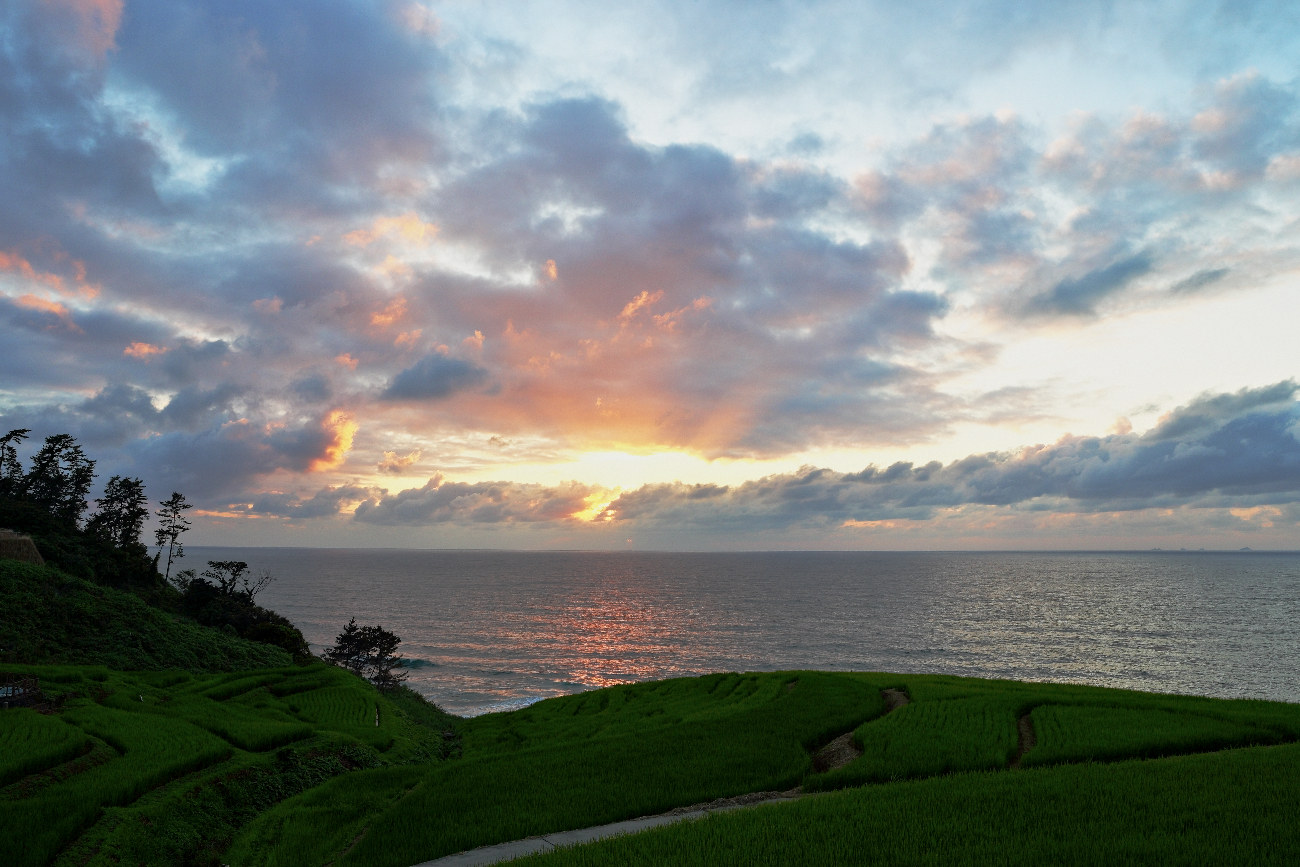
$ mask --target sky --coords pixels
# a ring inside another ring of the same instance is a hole
[[[31,428],[25,458],[50,434],[71,433],[97,463],[96,491],[114,474],[141,478],[155,502],[178,490],[193,504],[188,544],[563,549],[1300,549],[1300,5],[1281,2],[631,2],[430,2],[415,0],[9,0],[0,6],[0,429]]]

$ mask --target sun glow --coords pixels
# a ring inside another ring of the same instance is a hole
[[[587,523],[604,522],[610,520],[612,516],[604,512],[613,500],[610,491],[600,491],[589,495],[585,498],[586,508],[572,513],[570,517],[575,520]],[[613,495],[617,494],[616,490]]]

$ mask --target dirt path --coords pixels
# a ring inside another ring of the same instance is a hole
[[[704,817],[710,814],[766,804],[788,802],[807,796],[800,786],[783,792],[753,792],[703,803],[675,808],[665,813],[592,827],[536,836],[514,841],[486,846],[424,862],[414,867],[481,867],[565,846],[570,846],[624,834],[634,833],[667,824]],[[813,757],[813,770],[818,773],[844,766],[863,753],[853,741],[853,729],[840,735],[817,751]],[[886,714],[909,703],[910,699],[905,692],[895,689],[882,690]]]
[[[1017,750],[1009,765],[1010,769],[1020,767],[1023,756],[1036,745],[1036,734],[1033,727],[1031,717],[1031,711],[1024,714],[1017,720],[1018,738]]]

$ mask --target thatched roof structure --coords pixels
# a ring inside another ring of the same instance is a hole
[[[5,529],[0,529],[0,559],[11,559],[43,565],[44,561],[35,544],[30,537]]]

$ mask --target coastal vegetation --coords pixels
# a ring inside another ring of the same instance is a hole
[[[401,683],[397,635],[350,622],[321,660],[313,657],[294,625],[254,601],[270,576],[252,576],[241,561],[211,561],[202,574],[180,569],[168,582],[138,542],[142,489],[119,479],[113,488],[122,508],[104,506],[83,527],[76,505],[88,460],[67,440],[54,445],[76,487],[71,501],[49,486],[41,503],[24,495],[10,436],[0,454],[0,524],[31,537],[46,564],[0,558],[0,800],[6,864],[409,865],[467,849],[710,804],[739,803],[782,792],[784,801],[537,856],[541,864],[865,863],[885,856],[894,863],[1300,862],[1300,704],[1141,693],[1092,687],[911,674],[801,671],[717,674],[616,686],[542,701],[520,710],[465,719],[450,717]]]
[[[1288,860],[1300,855],[1300,833],[1290,821],[1300,798],[1300,705],[1146,694],[1099,688],[916,675],[810,672],[727,674],[625,685],[543,701],[518,711],[459,720],[446,717],[407,691],[384,692],[340,667],[312,664],[223,673],[123,672],[96,666],[24,666],[14,672],[39,678],[51,706],[46,713],[10,708],[0,719],[0,804],[12,823],[20,863],[170,863],[408,865],[482,845],[622,820],[756,792],[808,792],[798,801],[731,813],[549,855],[556,863],[854,863],[885,846],[900,863],[1005,860],[1022,863],[1183,858],[1213,837],[1213,861]],[[818,772],[813,756],[835,735],[851,731],[860,755],[841,768]],[[908,694],[911,703],[887,713],[886,690]],[[1028,717],[1037,741],[1028,749],[1017,724]]]

